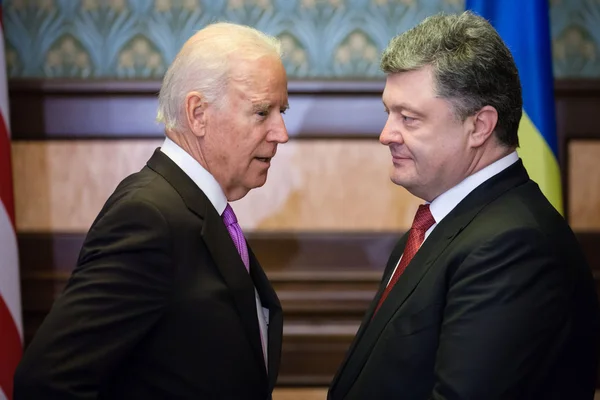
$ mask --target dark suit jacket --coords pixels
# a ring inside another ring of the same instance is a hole
[[[282,333],[282,314],[279,301],[254,255],[250,252],[250,274],[248,274],[221,218],[208,199],[187,175],[158,149],[145,168],[125,179],[108,200],[87,235],[76,267],[63,293],[57,300],[26,351],[15,375],[15,400],[72,399],[257,399],[268,400],[278,375]],[[256,286],[264,308],[270,309],[267,375],[261,344],[254,290]]]
[[[373,311],[405,246],[407,235],[401,239],[391,254],[378,292],[332,384],[328,396],[330,400],[374,399],[419,400],[433,399],[490,400],[501,399],[572,400],[593,399],[598,358],[599,318],[598,303],[591,274],[572,231],[546,199],[519,161],[477,188],[440,222],[421,247],[376,315]]]

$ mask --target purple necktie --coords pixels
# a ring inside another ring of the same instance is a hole
[[[239,254],[248,272],[249,272],[249,259],[247,245],[245,239],[234,212],[230,205],[228,204],[225,209],[222,216],[223,220]],[[266,353],[267,345],[261,331],[260,334],[262,347],[265,358],[265,367],[267,364]],[[255,295],[258,296],[258,295],[255,288]]]
[[[247,271],[249,271],[249,258],[247,246],[245,239],[240,226],[238,222],[234,212],[230,205],[228,204],[225,209],[222,215],[223,220],[228,231],[243,262],[245,266]]]

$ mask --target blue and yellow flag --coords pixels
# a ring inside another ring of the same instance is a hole
[[[562,214],[563,212],[561,182],[558,161],[558,148],[556,130],[549,18],[548,0],[466,0],[466,8],[490,21],[507,45],[514,57],[520,76],[523,95],[523,115],[519,128],[520,147],[518,151],[530,176],[540,187],[542,191],[555,208]]]

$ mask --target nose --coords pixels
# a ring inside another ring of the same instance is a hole
[[[282,116],[280,116],[277,122],[275,122],[269,132],[268,141],[273,142],[280,144],[285,143],[289,140],[289,136]]]
[[[383,145],[388,146],[393,143],[397,143],[402,144],[403,142],[402,134],[394,127],[390,117],[388,117],[386,123],[379,136],[379,140]]]

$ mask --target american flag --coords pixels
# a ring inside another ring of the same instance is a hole
[[[15,221],[10,150],[10,141],[8,97],[3,28],[0,27],[0,186],[0,400],[12,400],[14,371],[20,359],[22,351],[22,339],[23,335],[21,317],[20,290],[17,244],[15,230]],[[2,20],[2,1],[0,0],[0,23]]]

